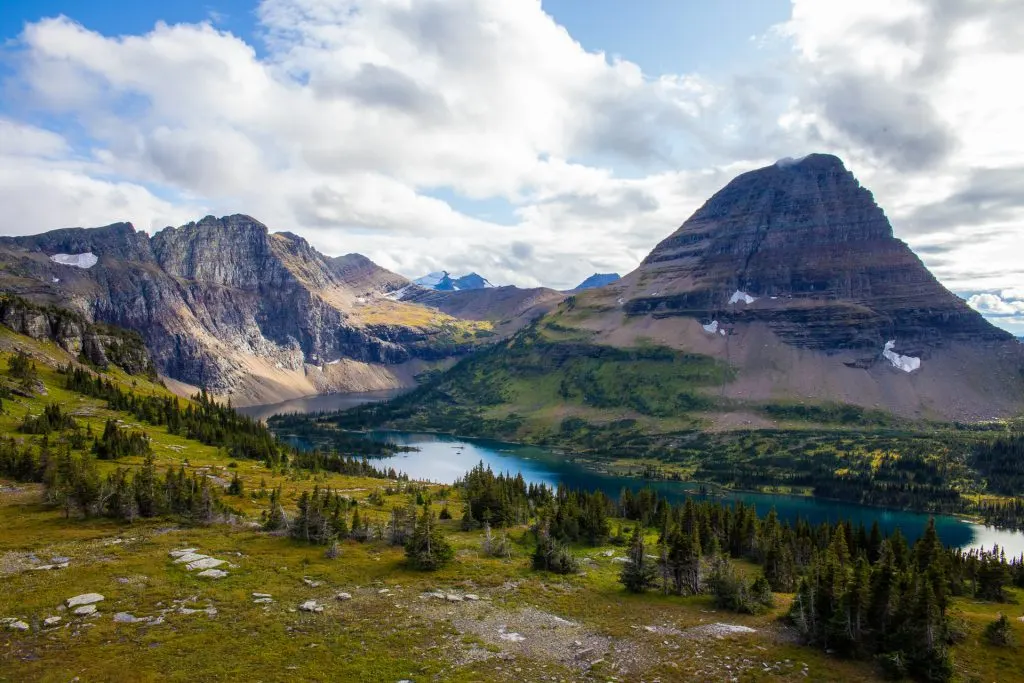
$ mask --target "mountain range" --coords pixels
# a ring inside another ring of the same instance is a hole
[[[439,271],[413,280],[413,284],[429,289],[440,291],[458,291],[491,288],[495,286],[486,279],[474,272],[454,278],[446,271]]]
[[[742,174],[717,193],[627,275],[594,274],[569,294],[543,288],[496,287],[475,272],[458,278],[443,270],[413,281],[382,268],[360,254],[326,257],[294,233],[272,231],[249,216],[211,217],[149,236],[125,222],[94,229],[71,228],[33,236],[0,238],[0,289],[34,304],[69,308],[87,324],[111,324],[139,333],[159,373],[182,392],[201,385],[239,405],[271,402],[305,394],[409,387],[424,369],[444,369],[465,356],[484,375],[525,344],[540,344],[551,353],[542,368],[521,364],[500,379],[522,389],[495,403],[495,411],[523,415],[551,410],[543,401],[531,407],[530,388],[566,379],[563,369],[547,367],[553,358],[645,356],[661,348],[656,385],[703,367],[679,395],[678,412],[698,412],[711,425],[764,424],[754,408],[766,402],[834,402],[916,418],[977,419],[1015,414],[1024,407],[1024,358],[1013,336],[991,325],[940,284],[902,241],[896,239],[882,209],[835,156],[812,155]],[[563,390],[558,411],[598,420],[645,413],[641,406],[596,405],[578,376]]]

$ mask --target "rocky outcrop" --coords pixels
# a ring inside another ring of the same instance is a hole
[[[38,306],[18,297],[0,294],[0,323],[19,333],[34,339],[53,341],[69,353],[99,368],[106,369],[112,364],[121,368],[130,374],[141,375],[155,375],[155,367],[139,334],[125,330],[91,323],[80,314],[68,310],[50,306]]]
[[[89,322],[104,322],[140,332],[161,374],[192,386],[203,386],[217,394],[229,394],[244,384],[246,395],[234,395],[236,404],[279,400],[313,391],[306,370],[346,359],[368,364],[391,365],[444,358],[467,351],[468,345],[456,341],[457,324],[449,320],[434,321],[438,314],[420,313],[420,306],[381,299],[387,308],[382,312],[377,298],[408,281],[355,254],[333,259],[319,253],[301,237],[290,233],[270,233],[265,225],[246,215],[211,217],[148,236],[124,222],[101,228],[60,230],[36,236],[0,238],[0,287],[34,301],[71,308]],[[25,320],[23,326],[39,325],[37,321]],[[96,346],[83,337],[83,346]]]

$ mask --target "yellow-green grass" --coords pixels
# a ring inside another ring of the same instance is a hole
[[[877,672],[870,663],[843,661],[795,643],[779,621],[792,597],[778,594],[776,607],[768,615],[742,616],[716,610],[710,598],[625,594],[617,580],[621,564],[601,554],[609,549],[621,557],[622,547],[574,548],[584,561],[582,574],[563,577],[530,570],[531,543],[525,527],[511,530],[512,556],[507,559],[486,558],[480,551],[482,532],[459,532],[456,519],[442,524],[458,555],[452,564],[433,574],[407,569],[402,550],[379,541],[341,543],[341,557],[327,560],[322,549],[240,525],[182,526],[170,520],[142,520],[130,525],[102,519],[65,519],[61,512],[43,504],[41,486],[0,481],[0,617],[16,617],[30,623],[30,632],[0,631],[0,681],[109,681],[246,680],[376,681],[650,680],[876,680]],[[407,506],[412,498],[396,482],[344,475],[272,472],[259,462],[230,460],[220,450],[169,434],[162,427],[140,426],[151,436],[159,466],[188,464],[227,479],[237,472],[245,484],[245,496],[224,496],[229,505],[255,520],[269,503],[259,488],[281,486],[290,513],[299,494],[317,485],[331,487],[359,501],[360,514],[376,525],[385,523],[393,506]],[[468,603],[437,605],[418,596],[431,589],[475,593],[487,600],[485,608],[510,617],[529,607],[575,622],[588,631],[637,650],[643,666],[626,674],[604,661],[587,673],[563,660],[525,656],[516,648],[454,627],[461,610],[479,609]],[[983,604],[956,598],[952,609],[964,624],[968,639],[953,650],[963,680],[1013,680],[1024,668],[1021,650],[999,650],[981,642],[981,632],[1001,609],[1019,617],[1020,606]],[[48,401],[58,401],[97,431],[109,416],[135,425],[134,417],[105,410],[102,402],[65,391],[53,368],[39,366],[49,397],[5,400],[0,433],[13,434],[25,413],[39,413]],[[168,551],[189,546],[233,564],[226,579],[203,579],[172,563]],[[758,632],[744,636],[694,638],[646,631],[647,625],[680,630],[717,622],[750,626]],[[168,612],[162,625],[114,624],[112,614],[122,611],[149,617],[180,604],[193,608],[215,605],[217,616]],[[57,610],[66,598],[86,592],[103,593],[99,617],[84,621]],[[28,552],[45,561],[58,554],[72,558],[67,570],[25,571]],[[321,615],[297,611],[297,605],[312,598],[326,605]],[[450,511],[458,518],[462,505],[457,490],[445,490]],[[272,593],[275,602],[266,607],[252,603],[251,592]],[[50,631],[39,628],[43,618],[63,615],[63,625]],[[138,466],[139,459],[100,463],[104,469]],[[435,513],[443,506],[441,486],[429,489]],[[496,655],[484,661],[464,661],[469,650]],[[741,561],[738,569],[753,578],[759,569]],[[351,601],[334,601],[337,590],[352,593]],[[1013,621],[1019,639],[1024,640],[1024,624]],[[376,491],[383,499],[375,506],[367,499]],[[613,530],[631,522],[612,520]],[[317,588],[302,579],[324,582]],[[7,358],[0,353],[0,372]]]

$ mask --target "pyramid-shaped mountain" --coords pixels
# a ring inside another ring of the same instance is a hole
[[[1007,341],[1011,335],[993,326],[943,286],[932,275],[906,244],[895,238],[890,223],[873,198],[836,156],[815,154],[796,161],[788,160],[739,176],[708,200],[682,227],[658,245],[627,280],[633,286],[626,308],[629,315],[650,314],[657,316],[686,315],[718,320],[721,324],[763,322],[788,343],[826,350],[849,349],[880,349],[890,340],[913,352],[958,341]]]
[[[942,286],[904,242],[894,237],[892,226],[872,196],[835,155],[814,154],[798,160],[787,160],[738,176],[708,200],[680,228],[655,247],[634,272],[603,288],[579,292],[556,315],[558,330],[576,329],[597,344],[623,348],[654,345],[725,361],[733,370],[732,379],[714,390],[720,400],[751,405],[774,401],[845,403],[920,418],[979,419],[1018,414],[1024,407],[1024,347]]]

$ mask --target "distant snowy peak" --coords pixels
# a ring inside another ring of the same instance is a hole
[[[490,288],[495,287],[487,279],[474,272],[463,276],[453,278],[448,271],[438,271],[413,280],[414,284],[439,291],[455,291]]]
[[[595,273],[587,278],[576,287],[574,291],[590,289],[602,287],[614,283],[620,279],[619,273]]]

